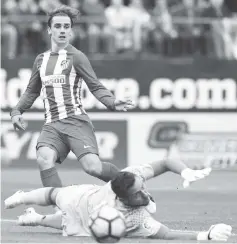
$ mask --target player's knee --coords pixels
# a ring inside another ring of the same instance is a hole
[[[54,167],[55,164],[54,163],[53,159],[50,157],[49,157],[42,155],[38,155],[37,158],[37,162],[41,170],[49,169],[50,168]]]
[[[51,168],[55,166],[56,157],[56,153],[54,153],[53,149],[52,151],[46,150],[43,148],[42,149],[40,148],[37,152],[37,162],[39,166],[40,170],[45,170]]]
[[[93,176],[99,176],[101,174],[102,170],[102,164],[98,156],[94,154],[88,154],[79,160],[84,170],[89,174]]]

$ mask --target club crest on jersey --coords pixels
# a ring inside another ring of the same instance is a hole
[[[61,63],[62,70],[64,70],[68,68],[69,64],[69,60],[63,60]]]

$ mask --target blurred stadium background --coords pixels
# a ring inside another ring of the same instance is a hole
[[[188,192],[181,191],[176,207],[176,211],[171,210],[179,189],[175,188],[180,181],[171,180],[170,175],[148,184],[153,190],[158,203],[160,193],[166,195],[166,200],[162,199],[159,216],[163,222],[176,228],[203,228],[219,221],[232,224],[237,232],[237,183],[237,84],[236,80],[237,38],[237,1],[233,0],[78,0],[1,0],[1,70],[0,74],[1,128],[2,198],[6,197],[19,188],[29,189],[41,186],[36,162],[35,145],[44,122],[43,105],[40,99],[36,101],[31,110],[23,115],[29,126],[24,133],[14,131],[10,120],[9,111],[15,106],[26,87],[30,76],[33,62],[37,54],[49,49],[49,39],[47,33],[47,12],[59,5],[64,4],[80,9],[81,15],[74,28],[74,33],[71,43],[87,54],[100,80],[119,98],[131,97],[136,103],[135,110],[125,113],[111,113],[90,94],[86,86],[83,87],[83,104],[94,124],[102,160],[115,163],[119,168],[162,159],[171,153],[169,147],[180,133],[184,134],[178,145],[179,155],[191,168],[202,168],[209,165],[215,169],[213,177]],[[59,166],[65,184],[97,182],[80,171],[80,166],[71,153],[65,163]],[[21,229],[10,229],[11,222],[4,221],[2,227],[5,241],[17,241],[20,235]],[[2,208],[2,219],[14,219],[19,212],[7,212]],[[24,241],[41,241],[40,233],[34,238],[27,235]],[[16,238],[11,239],[9,233],[16,233]],[[190,208],[195,200],[195,210]]]

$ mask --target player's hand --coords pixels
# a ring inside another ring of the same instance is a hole
[[[191,182],[195,182],[196,181],[204,178],[209,175],[212,169],[211,168],[207,168],[200,170],[193,170],[189,168],[186,169],[181,172],[181,177],[184,179],[183,186],[185,188],[189,186]]]
[[[231,235],[232,227],[230,225],[222,224],[215,224],[217,225],[212,225],[208,231],[208,238],[209,240],[220,241],[227,241],[228,239]]]
[[[20,130],[25,130],[27,126],[27,125],[23,119],[22,115],[16,115],[11,118],[14,129],[17,130],[17,129]]]
[[[118,111],[127,111],[129,109],[133,109],[135,106],[133,102],[131,102],[133,101],[129,99],[125,100],[118,100],[116,99],[114,103],[115,107],[115,110]]]

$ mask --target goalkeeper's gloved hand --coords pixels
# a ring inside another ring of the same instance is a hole
[[[195,182],[196,181],[204,178],[209,175],[212,169],[211,168],[207,168],[200,170],[193,170],[189,168],[184,169],[181,173],[181,177],[184,179],[183,186],[185,188],[189,186],[191,182]]]
[[[212,225],[207,232],[200,232],[197,237],[197,240],[202,241],[210,240],[217,241],[227,241],[228,239],[231,235],[232,228],[230,225],[222,224],[215,224],[217,225]]]

